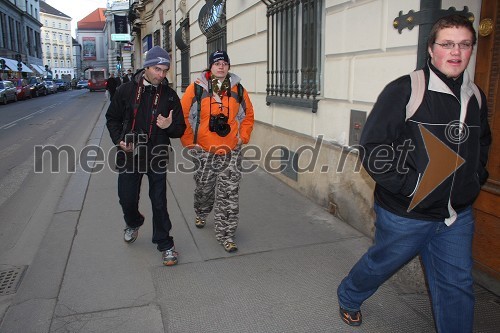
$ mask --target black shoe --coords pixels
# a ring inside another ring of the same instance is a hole
[[[362,316],[361,311],[349,311],[344,309],[340,307],[339,309],[339,313],[342,320],[347,324],[351,326],[360,326],[362,322]]]

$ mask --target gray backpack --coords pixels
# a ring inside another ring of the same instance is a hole
[[[410,73],[411,83],[411,95],[408,103],[406,106],[406,116],[405,120],[407,120],[413,116],[421,104],[423,100],[424,94],[426,89],[425,84],[425,75],[423,70],[418,70]],[[472,82],[472,88],[479,105],[480,109],[482,105],[482,100],[480,92],[478,87]]]

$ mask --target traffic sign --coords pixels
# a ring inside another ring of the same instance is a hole
[[[111,34],[111,40],[114,41],[127,41],[127,42],[131,41],[131,36],[128,34]]]

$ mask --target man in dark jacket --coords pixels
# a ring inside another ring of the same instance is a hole
[[[144,223],[144,216],[138,211],[140,187],[143,175],[147,175],[149,182],[149,195],[151,200],[153,212],[153,243],[157,244],[157,249],[162,252],[163,264],[169,266],[177,264],[178,254],[175,250],[173,238],[170,236],[171,224],[167,208],[166,187],[166,176],[170,138],[178,138],[182,136],[186,127],[179,98],[174,90],[169,87],[166,75],[170,66],[170,58],[168,53],[159,47],[155,46],[147,52],[143,70],[135,74],[132,80],[120,86],[106,113],[107,125],[112,141],[118,147],[116,159],[118,174],[118,194],[126,225],[124,236],[124,241],[131,244],[136,240],[140,226]]]
[[[115,78],[113,73],[111,73],[109,78],[107,79],[106,84],[106,90],[108,91],[110,100],[112,100],[118,86],[118,84]]]
[[[124,72],[122,79],[123,83],[129,82],[130,81],[132,77],[132,73],[131,69],[128,69],[126,75]]]
[[[470,79],[466,70],[476,41],[475,31],[469,19],[459,15],[449,15],[435,22],[428,39],[429,62],[423,71],[422,90],[406,75],[390,83],[381,93],[368,118],[362,134],[360,151],[365,169],[376,182],[375,193],[376,230],[374,244],[352,269],[337,289],[341,319],[351,326],[359,326],[362,320],[360,307],[383,283],[405,264],[417,255],[421,256],[430,293],[437,332],[472,333],[474,305],[472,270],[472,242],[474,227],[472,205],[488,175],[486,166],[491,137],[488,121],[488,110],[485,96]],[[406,119],[405,109],[416,95],[415,90],[423,91],[423,99],[412,116]]]

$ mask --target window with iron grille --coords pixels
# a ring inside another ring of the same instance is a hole
[[[22,53],[23,53],[24,49],[22,43],[22,36],[23,30],[21,27],[21,23],[17,21],[16,22],[16,27],[18,46],[18,51]],[[30,44],[27,44],[28,48],[28,55],[32,56],[31,52],[31,49],[29,45]]]
[[[160,40],[160,30],[159,29],[155,31],[154,30],[153,37],[153,46],[159,46],[161,45]]]
[[[33,31],[31,28],[27,27],[26,32],[26,39],[28,55],[31,56],[33,56],[34,55],[35,45],[32,45],[32,36]]]
[[[267,6],[268,30],[267,85],[266,89],[267,93],[266,101],[268,105],[272,103],[285,104],[311,108],[313,113],[317,111],[317,97],[321,92],[321,66],[322,34],[323,0],[262,0]]]
[[[181,52],[181,91],[185,92],[185,89],[189,86],[190,82],[190,35],[189,14],[180,24],[180,28],[176,31],[175,40],[177,46]]]
[[[7,40],[8,42],[7,36],[8,38],[7,31],[7,26],[6,21],[7,17],[6,14],[0,12],[0,27],[1,31],[0,32],[1,40],[1,44],[0,46],[4,48],[7,48]]]
[[[10,45],[9,49],[16,51],[15,34],[14,26],[14,22],[13,18],[9,17],[9,23],[10,41]]]
[[[35,31],[34,33],[35,43],[35,48],[36,54],[35,52],[35,57],[40,58],[42,57],[42,53],[41,38],[41,34]]]
[[[226,13],[226,0],[210,0],[201,8],[198,20],[201,31],[207,37],[207,57],[214,52],[218,50],[227,50],[227,36]]]
[[[172,49],[172,24],[171,20],[168,20],[163,26],[163,50],[164,48],[167,52],[171,53]]]

